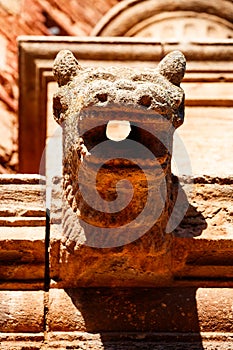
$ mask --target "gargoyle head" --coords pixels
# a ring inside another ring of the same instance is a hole
[[[79,219],[94,227],[107,228],[116,228],[126,226],[133,221],[135,233],[143,223],[147,230],[156,226],[160,221],[160,227],[156,232],[161,236],[162,229],[168,220],[171,209],[171,170],[172,138],[174,130],[184,122],[184,93],[180,85],[185,72],[186,62],[184,55],[178,51],[174,51],[165,56],[156,68],[135,69],[126,67],[81,67],[76,59],[70,51],[64,50],[59,52],[55,60],[53,69],[59,88],[53,99],[54,116],[56,121],[63,126],[63,143],[64,147],[63,162],[63,189],[65,199]],[[129,198],[129,187],[122,185],[120,191],[123,196],[119,196],[117,185],[123,179],[130,182],[133,188],[133,195]],[[123,206],[120,197],[128,199],[128,206]],[[146,204],[147,210],[138,222],[136,218],[144,212]],[[157,224],[147,227],[146,223],[152,221]],[[99,196],[105,204],[98,206]],[[149,207],[147,201],[152,201]],[[118,203],[113,206],[112,202]]]

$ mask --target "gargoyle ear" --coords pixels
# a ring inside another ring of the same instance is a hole
[[[175,85],[179,86],[184,76],[186,68],[186,61],[185,57],[182,52],[181,52],[177,50],[171,52],[165,56],[159,64],[158,66],[159,72],[162,75],[172,83]]]
[[[58,83],[59,87],[60,86],[66,85],[69,81],[71,81],[73,77],[77,75],[80,68],[78,62],[71,51],[67,50],[61,50],[57,55],[54,62],[53,69],[53,73],[55,78]]]

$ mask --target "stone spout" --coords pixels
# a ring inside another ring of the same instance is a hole
[[[178,51],[171,52],[153,69],[136,69],[124,67],[109,67],[87,68],[81,67],[71,51],[63,50],[56,57],[53,69],[59,88],[53,99],[54,118],[63,127],[63,139],[62,226],[63,243],[68,252],[82,251],[83,247],[94,248],[96,252],[104,248],[113,249],[120,249],[122,253],[140,251],[141,256],[149,254],[153,256],[164,255],[169,251],[170,236],[168,232],[168,224],[174,205],[171,166],[173,136],[175,129],[184,122],[184,93],[180,85],[185,72],[186,61],[184,55]]]

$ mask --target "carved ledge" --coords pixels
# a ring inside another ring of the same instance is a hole
[[[45,201],[45,178],[35,175],[26,175],[19,174],[15,175],[0,175],[0,196],[1,198],[0,209],[0,279],[1,289],[19,289],[23,288],[36,289],[44,287],[45,265],[45,226],[46,222]]]

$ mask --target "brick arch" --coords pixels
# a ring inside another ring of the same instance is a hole
[[[112,8],[97,24],[91,35],[102,36],[129,36],[154,37],[159,40],[166,39],[196,39],[198,34],[202,38],[233,38],[233,3],[229,0],[215,0],[213,3],[208,0],[192,0],[188,1],[184,0],[125,0]]]

